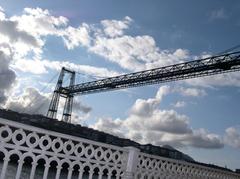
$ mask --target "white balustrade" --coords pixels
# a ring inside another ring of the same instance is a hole
[[[124,148],[76,137],[43,129],[20,123],[0,118],[0,153],[2,157],[2,167],[0,175],[0,179],[5,179],[7,173],[11,163],[14,162],[17,164],[15,176],[15,179],[21,179],[22,174],[24,167],[30,167],[28,178],[33,179],[41,178],[48,179],[50,175],[58,179],[62,178],[63,174],[68,179],[76,178],[81,179],[85,178],[92,179],[122,179],[173,179],[177,178],[182,179],[204,179],[240,179],[240,176],[234,173],[201,166],[157,156],[150,155],[140,152],[137,148],[129,147]],[[41,174],[41,176],[36,176]]]
[[[139,152],[138,159],[137,169],[135,173],[135,179],[190,179],[240,179],[240,175],[239,175],[235,173],[224,170],[217,169],[200,165],[193,164],[188,162],[180,161],[162,157],[158,156],[151,155]]]

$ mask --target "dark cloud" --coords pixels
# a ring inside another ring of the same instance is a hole
[[[50,102],[51,98],[51,94],[44,94],[38,91],[37,89],[33,88],[26,88],[21,96],[13,97],[9,98],[5,106],[9,109],[16,111],[21,112],[32,114],[39,114],[46,115]],[[80,115],[79,112],[85,113],[89,113],[91,111],[91,107],[86,106],[80,102],[78,101],[74,101],[74,115],[75,113],[79,115]],[[63,100],[59,105],[59,115],[62,110],[64,105]],[[76,118],[75,121],[77,120]]]
[[[88,113],[93,109],[91,107],[86,105],[82,104],[82,102],[78,100],[74,100],[73,105],[73,111],[77,112],[81,111],[79,112]]]
[[[28,113],[31,114],[41,114],[45,115],[47,111],[50,101],[48,97],[40,93],[37,89],[33,88],[26,88],[21,96],[10,98],[8,100],[6,106],[7,108],[15,111]]]
[[[10,69],[9,65],[10,65],[11,60],[12,60],[10,55],[7,55],[3,50],[4,47],[0,45],[0,104],[4,103],[6,101],[7,97],[7,93],[10,89],[14,83],[16,79],[16,75],[14,71]],[[4,49],[7,50],[9,49]]]
[[[1,104],[5,102],[7,98],[2,90],[1,92],[0,90],[0,104]],[[0,105],[0,106],[1,106],[2,105]]]
[[[18,23],[15,21],[6,20],[2,20],[1,22],[0,20],[0,33],[3,35],[7,36],[10,40],[12,42],[16,42],[20,41],[27,44],[31,45],[35,47],[39,47],[39,45],[36,38],[33,36],[24,31],[19,30],[17,27]]]

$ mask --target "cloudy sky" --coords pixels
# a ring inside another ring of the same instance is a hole
[[[117,1],[103,0],[99,1],[95,0],[78,1],[74,0],[65,1],[61,0],[56,1],[0,0],[0,103],[1,107],[29,113],[38,113],[45,114],[62,65],[78,72],[77,83],[84,82],[106,77],[173,64],[215,54],[239,44],[240,18],[240,2],[232,0],[193,1],[187,0],[180,1],[128,0]],[[240,90],[240,72],[164,84],[76,97],[74,103],[73,122],[88,126],[120,136],[129,138],[144,144],[149,143],[157,145],[170,145],[188,154],[198,161],[225,166],[234,169],[240,167],[240,112],[239,108]]]

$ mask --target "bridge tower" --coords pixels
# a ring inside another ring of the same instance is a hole
[[[71,122],[71,117],[73,101],[73,95],[69,93],[62,93],[61,90],[62,88],[69,87],[75,85],[75,72],[70,70],[63,67],[61,70],[56,86],[51,100],[47,114],[47,117],[56,119],[57,115],[60,97],[66,98],[65,99],[65,103],[63,111],[62,120],[63,121],[67,122]],[[66,74],[70,75],[70,79],[68,84],[66,85],[68,86],[63,86],[65,81],[64,80],[66,76]]]

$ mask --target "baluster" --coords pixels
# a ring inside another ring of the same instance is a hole
[[[57,166],[57,170],[55,179],[59,179],[61,172],[62,167],[61,166]]]
[[[120,175],[117,171],[116,178],[116,179],[120,179]]]
[[[38,164],[38,163],[34,161],[33,163],[32,161],[32,166],[30,175],[30,179],[34,179],[36,168]]]
[[[98,179],[102,179],[103,173],[100,169],[98,176],[99,174]]]
[[[79,168],[79,175],[78,179],[82,179],[83,173],[83,168]]]
[[[24,163],[24,160],[18,160],[18,166],[15,179],[20,179],[21,171],[22,171],[22,167]]]
[[[44,168],[45,166],[44,172],[43,179],[47,179],[49,169],[50,165],[47,163],[45,163]]]
[[[89,179],[92,179],[93,175],[93,173],[94,173],[92,169],[90,169],[89,174]]]
[[[71,179],[72,175],[73,169],[74,168],[70,167],[68,169],[68,174],[67,179]]]
[[[6,169],[7,171],[8,162],[10,161],[9,157],[4,157],[3,161],[4,159],[4,161],[1,173],[1,178],[0,176],[1,179],[5,179]]]
[[[111,179],[112,174],[109,170],[108,172],[107,176],[108,174],[108,179]]]

